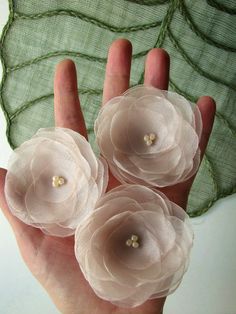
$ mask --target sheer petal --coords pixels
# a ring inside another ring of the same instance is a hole
[[[160,261],[160,255],[159,246],[157,246],[157,240],[149,229],[150,228],[144,228],[144,220],[141,214],[143,212],[137,212],[132,214],[118,227],[113,231],[107,239],[106,242],[107,249],[105,251],[114,253],[113,265],[116,266],[118,260],[124,267],[132,269],[140,270],[144,269],[148,267],[154,263]],[[133,234],[138,236],[138,241],[139,245],[138,249],[135,249],[126,245],[126,241],[131,238]],[[104,259],[108,258],[112,255],[110,253],[106,255],[105,254]],[[111,267],[111,263],[107,263],[109,267]],[[113,273],[112,268],[110,273]]]
[[[123,185],[112,190],[100,199],[94,212],[90,213],[83,224],[77,228],[75,240],[75,253],[85,277],[98,296],[122,307],[132,307],[137,306],[152,298],[165,296],[173,292],[179,285],[188,265],[190,250],[192,246],[193,234],[186,213],[178,206],[170,201],[163,194],[143,186],[133,185]]]
[[[121,110],[123,111],[118,111],[112,118],[111,122],[110,135],[111,142],[115,149],[123,153],[130,154],[134,153],[133,152],[132,148],[129,141],[128,135],[128,123],[126,122],[125,121],[128,114],[128,110]]]
[[[75,189],[78,178],[78,185],[80,185],[80,181],[81,171],[77,171],[77,166],[75,161],[66,149],[62,146],[57,146],[61,144],[49,141],[38,147],[37,154],[33,157],[29,166],[32,174],[33,180],[35,186],[35,190],[37,197],[49,202],[59,203],[64,201],[72,195]],[[52,184],[52,177],[57,176],[63,177],[65,183],[57,189]]]
[[[184,121],[183,122],[181,125],[181,132],[179,140],[184,156],[188,159],[192,160],[198,148],[199,140],[199,139],[194,129],[188,124]]]
[[[108,174],[108,166],[106,160],[100,156],[101,157],[97,160],[98,164],[98,170],[97,177],[95,178],[97,185],[98,189],[98,193],[99,195],[103,195],[106,191],[107,187],[107,183],[109,179]]]
[[[5,181],[5,192],[6,200],[8,204],[9,208],[14,215],[24,222],[28,224],[32,223],[32,220],[28,213],[25,209],[25,195],[27,191],[28,187],[32,182],[33,179],[30,171],[27,171],[30,163],[31,158],[34,154],[37,149],[38,145],[41,142],[37,140],[29,140],[21,145],[21,147],[15,149],[10,157],[8,164],[8,170]]]
[[[199,138],[201,138],[202,130],[202,120],[200,111],[197,105],[193,104],[193,108],[194,116],[195,117],[193,126]]]
[[[168,127],[170,133],[172,133],[176,131],[178,127],[179,123],[180,117],[177,112],[173,105],[164,97],[159,97],[147,95],[146,95],[136,100],[135,107],[134,109],[148,109],[153,112],[154,117],[155,116],[159,116],[160,114],[163,118],[165,122]]]
[[[93,278],[90,278],[89,282],[93,282],[94,291],[100,298],[107,300],[123,300],[123,299],[128,297],[134,293],[134,291],[133,287],[128,287],[124,285],[122,285],[113,281],[99,281],[95,280],[93,281]]]
[[[107,160],[110,168],[114,176],[122,183],[130,183],[143,184],[147,186],[157,186],[161,187],[170,186],[187,180],[189,177],[194,175],[200,162],[199,158],[194,158],[198,151],[199,139],[202,128],[202,122],[198,107],[190,103],[182,96],[172,92],[162,91],[151,86],[139,85],[128,90],[119,98],[110,101],[111,105],[107,110],[103,108],[100,112],[95,126],[97,142],[102,154]]]
[[[127,96],[136,98],[136,99],[146,95],[152,95],[161,97],[165,97],[164,91],[161,90],[154,87],[150,85],[137,85],[135,86],[130,88],[123,93],[124,96]]]
[[[162,213],[158,212],[152,212],[146,211],[141,214],[144,216],[144,225],[153,235],[155,237],[156,245],[159,249],[162,255],[166,254],[168,251],[172,249],[176,240],[176,231],[173,227],[169,220],[165,217],[163,211]]]
[[[179,146],[175,145],[172,149],[166,152],[158,154],[156,154],[155,158],[150,159],[148,158],[141,158],[138,156],[130,156],[129,159],[137,168],[141,171],[145,173],[145,177],[152,179],[156,177],[158,178],[158,175],[167,173],[171,172],[171,170],[177,166],[181,157],[181,150]]]
[[[67,133],[74,141],[77,147],[77,151],[79,146],[79,152],[88,163],[90,167],[91,171],[91,176],[95,178],[97,177],[98,173],[98,164],[97,159],[94,153],[93,153],[91,145],[88,142],[84,137],[80,136],[78,138],[77,133],[72,130],[68,129],[63,129],[63,132]]]
[[[106,157],[104,158],[108,161],[112,161],[113,155],[113,150],[114,150],[112,142],[110,137],[110,133],[109,128],[110,130],[110,124],[108,126],[104,123],[103,125],[102,123],[97,134],[96,135],[96,141],[99,147],[101,154]],[[110,123],[110,121],[108,122]]]
[[[175,138],[173,133],[173,136],[169,136],[165,121],[162,115],[154,115],[152,111],[144,108],[140,109],[133,110],[133,106],[127,113],[128,117],[127,128],[127,136],[130,144],[133,150],[137,154],[141,154],[146,155],[156,153],[167,149],[173,145]],[[155,134],[156,138],[153,145],[148,146],[144,139],[145,135],[148,135],[152,133]],[[114,133],[116,132],[115,125],[114,126]]]
[[[67,227],[63,227],[59,225],[55,224],[46,224],[48,225],[44,225],[44,227],[41,227],[41,230],[46,234],[52,236],[65,237],[72,236],[74,233],[74,229],[69,228]]]
[[[174,92],[167,91],[166,96],[166,97],[174,106],[178,111],[185,121],[191,125],[192,125],[194,118],[192,109],[191,105],[188,100],[186,100],[183,96],[178,94]]]
[[[129,296],[125,296],[127,297],[121,300],[112,300],[112,303],[120,307],[126,308],[135,307],[139,306],[140,305],[146,301],[148,298],[149,300],[149,296],[152,295],[155,290],[156,286],[153,282],[153,284],[147,283],[149,284],[144,284],[139,287],[136,288],[134,293]]]
[[[42,199],[37,197],[37,193],[35,192],[35,188],[33,184],[28,188],[25,197],[25,204],[28,214],[31,218],[33,222],[42,224],[43,223],[51,223],[55,222],[57,223],[65,218],[70,217],[73,213],[76,202],[76,198],[72,196],[70,200],[66,199],[64,202],[58,203],[54,203],[45,201]]]
[[[47,145],[53,144],[56,149],[64,150],[61,155],[65,158],[70,160],[74,159],[77,164],[81,164],[81,167],[85,167],[85,171],[89,173],[87,175],[89,178],[91,171],[91,167],[88,166],[87,155],[85,159],[81,151],[80,146],[83,146],[83,142],[87,143],[89,150],[89,144],[84,138],[84,141],[80,139],[83,138],[80,134],[68,129],[55,127],[56,128],[51,128],[41,129],[34,135],[32,139],[39,139]],[[77,146],[73,138],[77,138],[78,146]],[[39,146],[43,146],[42,144]]]
[[[9,162],[9,169],[6,178],[5,190],[7,202],[12,213],[24,222],[41,229],[47,234],[63,237],[68,236],[73,234],[77,225],[81,223],[88,213],[93,210],[98,199],[105,191],[108,183],[107,167],[105,161],[101,162],[95,156],[88,142],[79,134],[71,130],[60,128],[48,128],[46,129],[41,129],[28,141],[22,144],[19,148],[15,150]]]
[[[152,190],[144,186],[140,185],[132,185],[128,184],[126,185],[121,185],[113,189],[107,193],[98,201],[97,206],[98,207],[102,206],[109,203],[114,206],[115,205],[111,202],[112,200],[115,204],[118,200],[119,205],[122,199],[123,200],[123,204],[127,204],[131,203],[136,205],[137,209],[141,210],[145,210],[144,204],[158,205],[162,207],[162,209],[169,213],[168,206],[165,200],[167,199],[165,195],[159,191],[157,192]],[[107,212],[109,213],[109,217],[115,213],[111,213],[111,209]],[[123,208],[122,204],[119,208]],[[156,210],[153,208],[155,212]]]

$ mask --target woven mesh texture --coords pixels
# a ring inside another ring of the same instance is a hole
[[[152,47],[164,47],[171,56],[171,73],[170,89],[175,90],[193,102],[201,95],[210,95],[217,101],[217,112],[212,135],[202,164],[191,191],[188,207],[189,216],[197,216],[207,211],[216,200],[235,192],[236,174],[236,71],[236,8],[235,1],[211,0],[186,1],[176,0],[169,1],[161,0],[79,0],[61,1],[9,0],[10,10],[9,20],[3,31],[1,39],[1,58],[3,66],[3,77],[0,90],[1,104],[7,120],[7,135],[10,145],[14,148],[32,136],[38,128],[52,126],[54,122],[53,113],[53,80],[55,65],[67,56],[75,61],[79,74],[78,81],[81,101],[90,139],[94,145],[93,123],[100,107],[108,46],[118,37],[128,38],[133,43],[133,58],[131,76],[131,86],[143,82],[144,60],[147,53]]]

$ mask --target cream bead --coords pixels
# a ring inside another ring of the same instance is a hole
[[[52,186],[56,188],[57,188],[65,184],[65,179],[63,177],[57,176],[53,176],[52,179]]]

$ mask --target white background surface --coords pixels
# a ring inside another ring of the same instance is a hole
[[[168,297],[165,307],[164,314],[236,314],[236,194],[217,202],[207,214],[198,218],[192,219],[193,226],[195,233],[195,240],[189,269],[181,285],[175,293]],[[57,314],[58,312],[43,289],[34,278],[28,270],[21,258],[11,228],[0,211],[0,314]],[[0,167],[7,167],[7,161],[11,151],[6,139],[5,132],[5,120],[1,110],[0,113]],[[0,34],[8,16],[8,7],[7,0],[0,0]],[[0,78],[2,71],[0,67]]]

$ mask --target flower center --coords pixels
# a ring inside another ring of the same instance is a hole
[[[126,245],[130,247],[137,248],[139,247],[138,236],[136,235],[131,235],[131,238],[127,239],[126,244]]]
[[[57,188],[65,184],[65,179],[63,177],[57,176],[53,176],[52,179],[52,186],[56,188]]]
[[[157,137],[156,134],[152,133],[148,133],[150,134],[146,134],[144,137],[144,140],[147,146],[149,146],[153,145],[153,144],[155,141]]]

